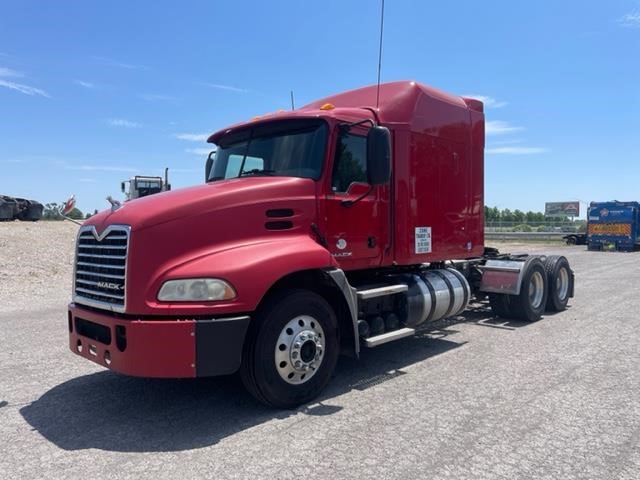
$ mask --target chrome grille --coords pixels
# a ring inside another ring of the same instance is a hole
[[[77,241],[74,281],[74,302],[87,305],[124,313],[126,301],[125,289],[126,285],[126,272],[130,227],[122,225],[110,225],[98,236],[94,226],[84,226],[80,228]]]

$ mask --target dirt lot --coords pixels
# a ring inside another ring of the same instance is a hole
[[[68,221],[42,222],[0,222],[0,299],[0,312],[6,311],[31,309],[36,306],[46,306],[68,297],[71,289],[74,255],[75,236],[78,230],[78,226]],[[25,302],[25,294],[28,290],[28,302]]]
[[[193,380],[149,380],[123,377],[76,357],[67,348],[66,306],[70,293],[74,237],[77,227],[69,223],[0,224],[0,479],[61,478],[304,478],[565,479],[640,479],[640,346],[639,321],[640,253],[585,252],[585,247],[500,245],[500,250],[566,254],[577,274],[576,294],[568,310],[530,324],[497,319],[481,308],[437,324],[413,338],[365,351],[360,361],[342,358],[330,387],[318,402],[288,413],[269,410],[245,394],[236,377]]]

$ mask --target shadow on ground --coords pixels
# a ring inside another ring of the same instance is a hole
[[[245,392],[237,376],[182,380],[144,379],[128,377],[105,371],[72,379],[51,389],[34,402],[19,411],[25,420],[48,440],[66,451],[93,448],[111,451],[138,452],[180,451],[212,445],[229,436],[275,418],[286,418],[291,415],[330,415],[343,409],[339,406],[324,403],[351,390],[363,390],[403,374],[402,368],[465,345],[445,338],[457,332],[450,327],[462,322],[480,323],[487,320],[487,311],[483,313],[471,311],[464,316],[441,321],[420,332],[416,336],[363,352],[360,360],[342,358],[331,383],[318,402],[292,411],[277,411],[260,405]]]

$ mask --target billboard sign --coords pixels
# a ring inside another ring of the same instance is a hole
[[[545,217],[575,217],[579,216],[580,204],[578,201],[573,201],[569,202],[545,202]]]

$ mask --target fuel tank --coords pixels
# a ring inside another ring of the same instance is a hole
[[[423,323],[461,314],[467,308],[471,293],[470,287],[466,279],[459,271],[452,268],[441,269],[425,270],[418,273],[406,274],[394,276],[395,281],[400,284],[405,284],[409,287],[406,296],[406,306],[401,313],[401,320],[406,327],[413,327]]]

